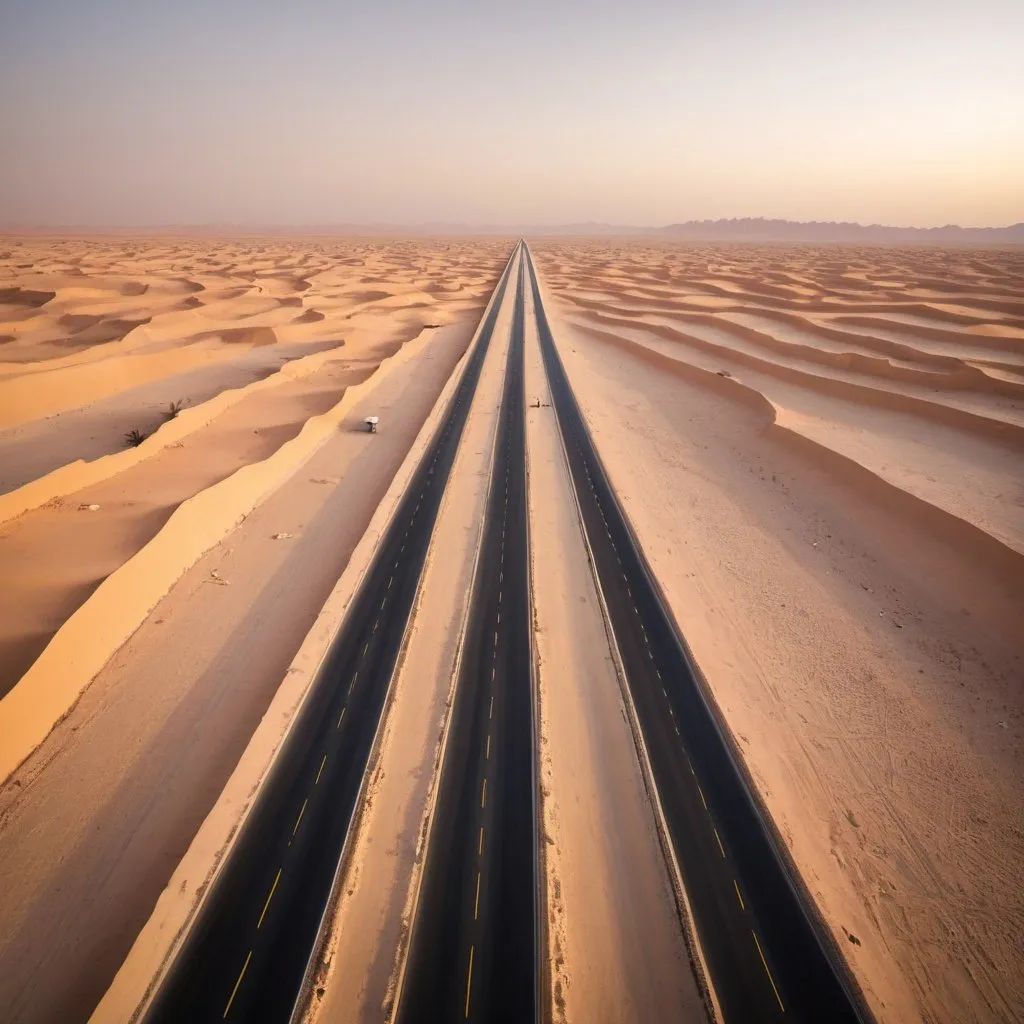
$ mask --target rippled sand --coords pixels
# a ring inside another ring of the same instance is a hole
[[[1024,962],[1018,937],[1024,927],[1024,779],[1020,770],[1024,721],[1024,257],[1021,250],[789,246],[699,246],[550,239],[534,247],[568,370],[606,465],[671,606],[788,848],[869,999],[882,1020],[1011,1021],[1024,1014]]]

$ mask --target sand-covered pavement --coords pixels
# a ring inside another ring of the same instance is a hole
[[[81,1019],[95,1005],[235,764],[472,335],[509,250],[506,242],[103,241],[5,241],[0,248],[0,408],[0,455],[6,492],[0,500],[0,573],[3,577],[0,723],[7,776],[0,799],[0,1014],[7,1020]],[[146,433],[164,423],[136,449],[124,446],[123,434],[134,428]],[[360,420],[372,412],[382,417],[380,434],[363,434]],[[182,399],[184,411],[170,420],[162,403]]]
[[[1024,869],[1024,781],[1021,776],[1024,656],[1019,627],[1024,615],[1024,259],[1020,252],[920,249],[649,245],[643,242],[549,241],[533,246],[563,359],[603,460],[694,654],[799,867],[875,1010],[884,1020],[1010,1021],[1024,1013],[1021,873]]]

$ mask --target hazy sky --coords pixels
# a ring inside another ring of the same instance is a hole
[[[1024,2],[1020,0],[541,0],[362,0],[0,0],[0,224],[305,224],[351,222],[559,223],[586,220],[651,225],[695,218],[757,216],[912,224],[1001,225],[1024,219]]]

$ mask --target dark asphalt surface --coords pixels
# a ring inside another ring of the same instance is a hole
[[[510,257],[483,323],[480,341],[468,360],[445,416],[405,494],[291,734],[193,928],[145,1018],[151,1024],[231,1020],[288,1022],[315,943],[353,816],[441,500],[512,267]]]
[[[477,570],[438,793],[397,1018],[401,1024],[467,1021],[532,1024],[537,1014],[536,934],[537,888],[535,813],[535,764],[528,569],[524,397],[524,279],[521,268],[499,423],[487,519]]]
[[[541,299],[531,257],[528,262],[544,362],[585,525],[673,845],[713,985],[726,1023],[784,1021],[838,1024],[870,1019],[859,998],[848,989],[845,971],[803,895],[742,774],[686,650],[666,611],[657,587],[608,482],[563,369]]]

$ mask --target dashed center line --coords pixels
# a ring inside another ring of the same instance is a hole
[[[245,975],[252,956],[252,949],[248,953],[224,1011],[222,1019],[227,1017],[229,1013],[235,997]]]
[[[261,927],[268,908],[282,874],[283,868],[279,867],[261,912],[257,925],[257,931]]]
[[[783,1004],[779,993],[770,970],[768,966],[756,934],[752,929],[751,934],[752,934],[765,971],[770,982],[781,1012],[785,1013],[785,1008]]]
[[[713,826],[713,831],[723,860],[726,856],[723,845],[716,827]]]
[[[300,824],[308,803],[308,798],[304,800],[297,819],[294,826],[292,835],[294,837]]]
[[[464,1015],[467,1019],[469,1016],[471,989],[473,964],[474,948],[471,944],[467,974],[466,993]]]

